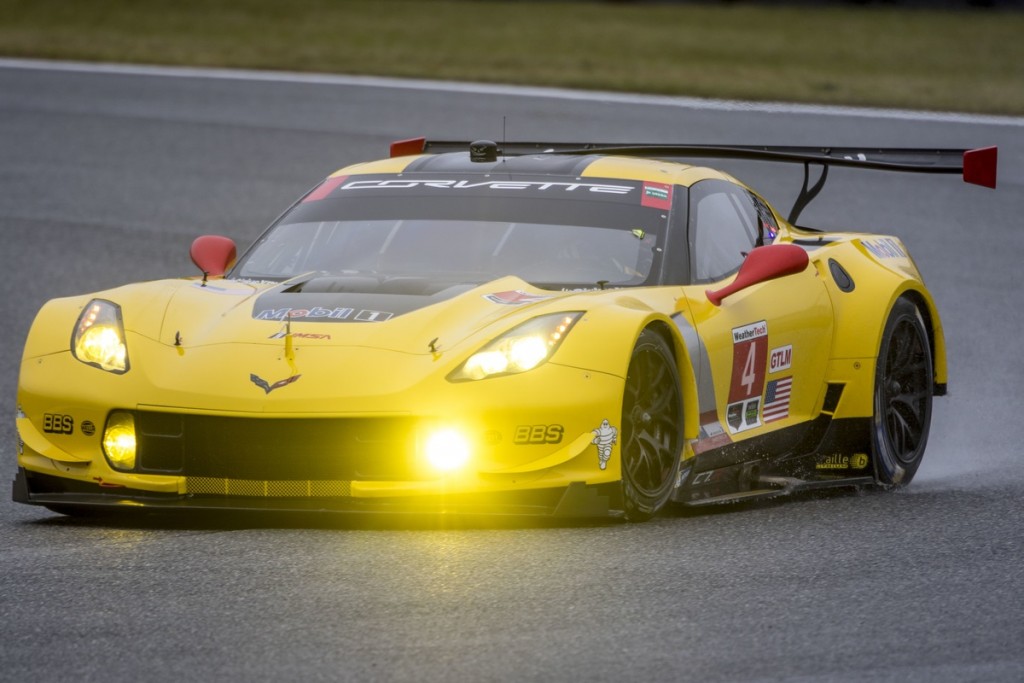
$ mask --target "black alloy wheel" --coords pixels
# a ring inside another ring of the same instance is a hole
[[[920,311],[910,300],[901,297],[894,306],[884,329],[876,369],[872,441],[876,481],[886,488],[905,486],[910,483],[921,462],[929,434],[934,388],[933,364],[929,338]]]
[[[662,509],[670,498],[677,480],[683,443],[683,423],[682,398],[678,370],[670,347],[662,336],[648,328],[641,333],[632,353],[626,380],[623,402],[621,451],[622,461],[622,483],[625,515],[629,521],[646,521]]]

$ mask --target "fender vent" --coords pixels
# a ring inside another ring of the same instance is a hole
[[[830,414],[834,414],[837,408],[844,389],[845,385],[836,383],[830,383],[827,388],[822,411]]]
[[[838,288],[842,291],[848,293],[854,291],[855,284],[848,272],[834,259],[829,259],[828,263],[831,274]]]

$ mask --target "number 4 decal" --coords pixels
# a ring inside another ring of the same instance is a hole
[[[768,349],[767,322],[763,321],[732,330],[734,346],[732,380],[730,385],[729,404],[762,396],[766,372]]]
[[[761,425],[761,398],[765,381],[768,351],[767,321],[761,321],[756,323],[733,329],[733,364],[728,405],[726,409],[726,421],[731,433],[735,434]]]
[[[747,396],[753,395],[753,387],[757,379],[756,361],[757,353],[757,343],[746,344],[749,348],[746,360],[743,367],[743,371],[740,379],[740,383],[745,390]]]

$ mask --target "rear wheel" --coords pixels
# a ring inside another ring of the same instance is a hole
[[[663,337],[647,328],[641,334],[633,351],[627,374],[623,401],[621,450],[622,458],[622,484],[625,514],[629,521],[645,521],[657,513],[668,501],[673,491],[679,470],[682,445],[682,401],[679,376],[670,347]]]
[[[876,369],[872,439],[876,481],[884,487],[898,487],[908,485],[918,469],[925,450],[930,427],[933,390],[933,364],[927,331],[920,312],[912,302],[902,297],[895,304],[884,329]]]

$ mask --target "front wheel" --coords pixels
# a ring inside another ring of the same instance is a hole
[[[872,439],[876,481],[884,487],[900,487],[909,484],[916,472],[923,456],[930,428],[933,390],[933,364],[928,335],[920,311],[910,300],[901,297],[895,304],[884,329],[876,369]]]
[[[683,437],[682,401],[679,374],[670,347],[663,337],[647,328],[641,334],[633,350],[626,379],[622,411],[622,486],[625,514],[628,521],[646,521],[666,505],[673,491],[679,471]]]

